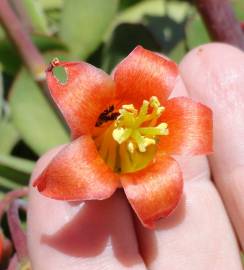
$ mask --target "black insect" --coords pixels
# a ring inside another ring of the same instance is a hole
[[[107,121],[112,121],[116,120],[119,115],[119,113],[117,112],[113,112],[115,108],[114,109],[114,105],[109,106],[105,111],[100,114],[100,115],[97,121],[95,126],[98,127],[102,125],[104,123],[109,122]]]

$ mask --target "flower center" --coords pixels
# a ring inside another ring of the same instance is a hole
[[[119,113],[112,113],[111,108],[105,111],[101,115],[97,123],[97,125],[101,123],[101,116],[105,119],[105,112],[108,121],[113,120],[112,124],[103,130],[99,135],[94,138],[99,152],[106,162],[114,171],[124,173],[137,171],[145,167],[154,157],[159,136],[164,136],[169,134],[168,126],[167,123],[157,123],[165,108],[159,104],[158,97],[152,96],[149,101],[145,100],[138,111],[133,104],[124,105],[119,109]],[[110,117],[114,115],[117,117]]]

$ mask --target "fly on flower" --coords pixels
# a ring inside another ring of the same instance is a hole
[[[117,188],[123,188],[132,207],[144,226],[153,228],[156,220],[166,216],[175,209],[181,197],[183,186],[182,174],[179,165],[171,155],[191,155],[206,154],[212,152],[212,113],[209,108],[186,97],[168,98],[174,87],[178,73],[177,65],[172,61],[138,46],[116,68],[112,76],[84,62],[65,62],[53,61],[47,71],[47,80],[51,95],[63,114],[71,130],[73,141],[61,150],[37,179],[34,184],[42,194],[51,198],[70,201],[85,200],[102,200],[111,196]],[[54,67],[64,67],[67,75],[67,82],[62,84],[53,74]]]

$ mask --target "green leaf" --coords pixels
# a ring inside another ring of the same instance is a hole
[[[188,15],[192,12],[192,8],[190,4],[186,2],[182,1],[170,1],[166,0],[166,15],[173,19],[177,22],[179,23],[185,20],[187,15]]]
[[[122,11],[117,17],[114,24],[115,26],[119,24],[120,23],[138,23],[142,21],[146,16],[166,16],[170,17],[176,21],[176,22],[180,22],[185,19],[186,15],[191,11],[190,6],[189,4],[185,2],[181,2],[177,1],[169,2],[166,0],[151,0],[149,1],[144,1],[134,5]]]
[[[186,26],[186,34],[187,44],[189,48],[190,49],[191,49],[200,45],[203,44],[210,42],[210,38],[205,27],[201,17],[196,13],[192,18],[190,18]]]
[[[52,148],[58,145],[68,142],[69,138],[65,129],[62,124],[37,85],[33,80],[26,70],[22,69],[13,84],[10,96],[10,106],[11,108],[13,121],[21,136],[28,146],[35,152],[40,155]]]
[[[5,32],[2,26],[0,24],[0,40],[3,40],[6,36]]]
[[[2,70],[2,65],[0,65],[0,119],[1,119],[3,111],[4,101],[4,92],[3,85]]]
[[[64,0],[39,0],[41,4],[44,9],[57,9],[62,7],[64,2]]]
[[[17,188],[21,187],[21,184],[19,184],[10,179],[0,176],[0,190],[4,189],[3,188],[8,190]]]
[[[241,253],[241,260],[243,267],[244,265],[244,253],[242,251]]]
[[[233,8],[235,12],[236,16],[238,20],[243,21],[244,19],[244,11],[243,13],[244,8],[244,4],[243,0],[232,0],[231,3],[232,1]]]
[[[178,63],[181,61],[186,52],[186,45],[184,40],[181,41],[172,49],[168,55],[170,58]]]
[[[114,27],[122,23],[140,23],[145,16],[162,16],[164,15],[166,11],[164,3],[164,0],[154,0],[150,1],[144,1],[126,9],[119,14],[114,22]]]
[[[0,154],[0,165],[3,166],[13,169],[17,171],[22,172],[26,174],[30,174],[34,168],[35,162],[25,159],[8,155],[6,155]]]
[[[6,154],[10,153],[13,148],[17,142],[19,138],[19,135],[16,129],[13,124],[9,121],[3,119],[1,120],[0,121],[0,154]]]
[[[244,266],[244,253],[242,251],[241,253],[241,258],[243,266]]]
[[[3,89],[2,74],[0,70],[0,154],[6,154],[10,153],[12,149],[17,142],[19,137],[18,133],[12,123],[7,119],[7,115],[5,115],[6,107],[6,102],[3,97],[4,93]]]
[[[131,7],[126,9],[120,13],[116,21],[115,20],[114,26],[124,22],[135,23],[139,23],[145,26],[149,30],[151,34],[153,39],[160,45],[160,52],[170,56],[172,50],[175,50],[172,53],[173,56],[180,53],[179,58],[186,52],[185,46],[181,46],[181,49],[177,49],[180,47],[179,43],[183,42],[185,38],[185,22],[188,15],[192,12],[191,8],[189,4],[185,2],[176,1],[156,0],[147,1],[141,2]],[[137,43],[140,44],[140,41]]]
[[[163,16],[144,16],[143,22],[150,30],[152,34],[155,38],[161,45],[161,49],[162,53],[177,61],[179,61],[186,52],[186,46],[184,46],[185,34],[185,24],[188,17],[192,12],[192,8],[188,3],[179,1],[169,1],[165,0],[165,11]]]
[[[33,34],[32,37],[32,39],[34,43],[40,50],[40,51],[44,52],[52,50],[67,50],[68,52],[68,48],[67,45],[62,42],[61,40],[56,37],[40,34]]]
[[[156,16],[149,16],[145,17],[143,22],[146,27],[148,28],[152,35],[155,39],[160,44],[161,48],[161,52],[167,55],[169,55],[172,49],[180,42],[185,39],[185,23],[183,22],[179,23],[175,21],[175,20],[168,16],[162,16],[164,17]]]
[[[25,10],[26,19],[29,24],[32,28],[32,30],[38,33],[41,33],[48,34],[49,32],[47,21],[47,19],[42,8],[40,1],[36,0],[35,1],[31,0],[22,0],[22,3]]]
[[[29,181],[30,177],[30,174],[25,174],[27,173],[17,170],[16,170],[10,167],[4,165],[0,163],[0,177],[4,178],[4,179],[9,181],[10,182],[14,185],[27,185]]]
[[[108,0],[104,1],[98,0],[70,0],[64,2],[60,30],[60,36],[64,42],[68,44],[71,51],[71,56],[74,58],[80,57],[78,58],[84,59],[88,57],[98,47],[107,31],[116,13],[118,6],[119,0]]]
[[[0,188],[11,189],[19,187],[28,184],[30,177],[30,175],[34,167],[35,163],[32,161],[7,155],[0,155]]]
[[[19,56],[16,50],[12,44],[6,39],[2,39],[1,41],[0,39],[0,62],[2,63],[3,69],[6,73],[10,74],[14,74],[18,69],[20,67],[21,61]]]
[[[142,0],[120,0],[119,10],[122,10],[134,5],[138,3],[144,1]]]
[[[115,65],[128,55],[135,47],[139,44],[150,50],[159,50],[160,48],[159,44],[155,41],[151,34],[146,27],[140,24],[120,24],[114,31],[110,41],[107,44],[104,51],[103,64],[103,69],[110,73],[115,66]]]

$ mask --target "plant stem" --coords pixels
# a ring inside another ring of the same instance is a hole
[[[0,119],[1,119],[3,115],[4,99],[3,84],[2,72],[2,68],[0,66]]]
[[[195,3],[199,11],[202,16],[208,30],[212,38],[216,41],[225,42],[244,50],[244,36],[240,24],[235,17],[235,15],[230,3],[228,0],[195,0]]]
[[[5,196],[0,202],[0,222],[4,213],[8,208],[11,202],[16,199],[22,197],[27,196],[28,192],[28,187],[23,187],[25,188],[18,189],[8,192]]]
[[[240,25],[243,32],[244,35],[244,22],[241,22]]]
[[[22,230],[19,215],[19,210],[21,209],[26,210],[26,206],[23,201],[19,200],[16,200],[11,203],[7,213],[8,222],[11,234],[11,235],[17,255],[19,261],[27,260],[28,256],[27,246],[26,233]]]

